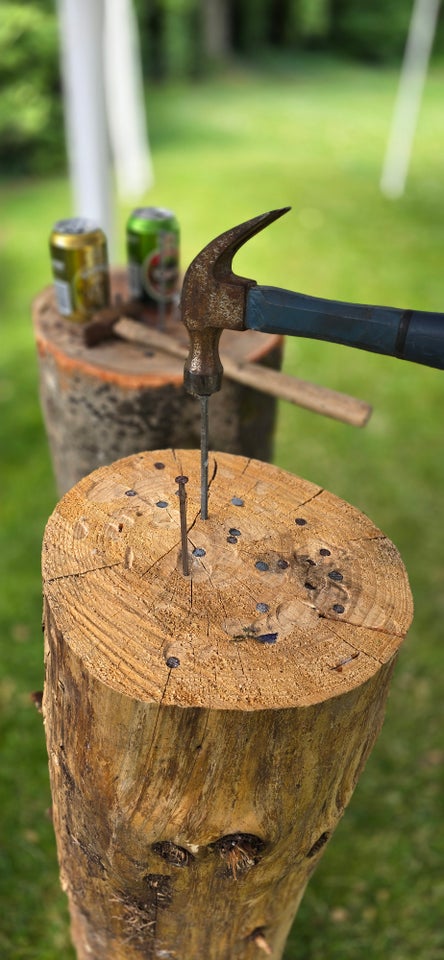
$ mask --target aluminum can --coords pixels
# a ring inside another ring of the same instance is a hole
[[[130,297],[144,301],[152,306],[166,305],[176,302],[179,284],[179,227],[174,213],[164,208],[154,207],[135,208],[128,219],[127,228],[128,281]]]
[[[87,322],[96,311],[108,305],[110,301],[110,284],[105,233],[91,220],[79,217],[57,221],[50,236],[50,251],[57,307],[61,315],[71,321],[78,323]]]

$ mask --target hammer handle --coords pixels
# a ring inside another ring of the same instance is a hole
[[[337,343],[422,364],[444,370],[444,314],[326,300],[274,287],[256,286],[248,291],[245,324],[247,328],[265,333],[297,336]]]
[[[230,379],[266,393],[279,399],[284,399],[311,411],[322,414],[350,425],[362,427],[366,424],[371,414],[371,407],[363,401],[268,368],[262,365],[250,362],[239,363],[228,354],[222,352],[221,357],[225,372]],[[144,326],[130,319],[122,318],[114,325],[114,333],[126,340],[155,348],[185,360],[188,355],[188,350],[169,335]]]

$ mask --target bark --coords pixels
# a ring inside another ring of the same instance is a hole
[[[199,513],[199,453],[184,450],[155,452],[129,457],[82,480],[58,505],[47,526],[43,549],[46,673],[44,711],[61,879],[69,898],[73,939],[79,960],[138,960],[142,957],[189,960],[253,960],[265,953],[278,960],[306,885],[347,804],[380,729],[394,660],[411,620],[412,604],[406,573],[394,545],[357,510],[318,487],[267,464],[219,453],[210,459],[209,520],[201,521]],[[191,576],[182,574],[177,475],[188,475],[188,543]]]
[[[61,319],[56,310],[52,287],[47,287],[36,299],[32,308],[39,363],[41,404],[58,490],[61,495],[94,469],[136,452],[175,446],[194,448],[200,444],[200,404],[185,392],[183,385],[183,362],[160,351],[144,349],[136,345],[112,339],[91,349],[84,345],[80,328]],[[277,405],[275,400],[256,390],[224,378],[222,390],[212,398],[210,405],[210,445],[213,449],[271,460]],[[274,369],[281,369],[283,338],[247,331],[241,334],[225,331],[221,341],[237,360],[255,360]],[[188,340],[186,331],[176,314],[166,317],[166,331],[186,346]],[[113,275],[114,292],[126,293],[124,273],[115,271]]]

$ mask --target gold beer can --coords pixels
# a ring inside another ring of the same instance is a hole
[[[78,217],[56,221],[50,237],[50,251],[56,301],[59,313],[69,321],[80,323],[86,323],[96,311],[108,305],[110,301],[110,286],[106,238],[104,232],[92,221],[85,218]]]

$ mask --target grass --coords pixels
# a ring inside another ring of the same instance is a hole
[[[307,340],[287,342],[286,369],[300,376],[362,397],[374,405],[374,416],[363,432],[282,404],[274,453],[277,464],[323,485],[363,509],[398,545],[409,573],[416,606],[415,621],[396,670],[384,729],[348,810],[306,894],[287,947],[286,960],[358,960],[438,960],[444,949],[442,917],[444,837],[442,832],[444,554],[442,486],[444,471],[442,428],[444,378],[441,372]],[[292,204],[292,212],[250,243],[237,257],[236,269],[259,280],[322,296],[435,310],[442,310],[442,235],[444,216],[441,131],[443,67],[435,65],[428,79],[405,198],[395,204],[380,196],[378,182],[396,85],[396,73],[310,60],[264,75],[242,71],[193,87],[180,86],[148,91],[148,107],[156,183],[146,200],[173,207],[181,223],[184,266],[211,237],[240,221],[275,206]],[[43,525],[57,500],[38,402],[38,381],[30,314],[31,297],[50,280],[47,238],[53,222],[70,211],[68,184],[64,179],[1,183],[0,274],[2,340],[0,394],[3,464],[0,510],[1,762],[0,797],[2,820],[0,955],[8,960],[54,960],[71,958],[65,901],[59,886],[52,829],[46,811],[50,804],[42,726],[28,693],[43,686],[39,556]],[[128,206],[119,208],[120,258]]]

